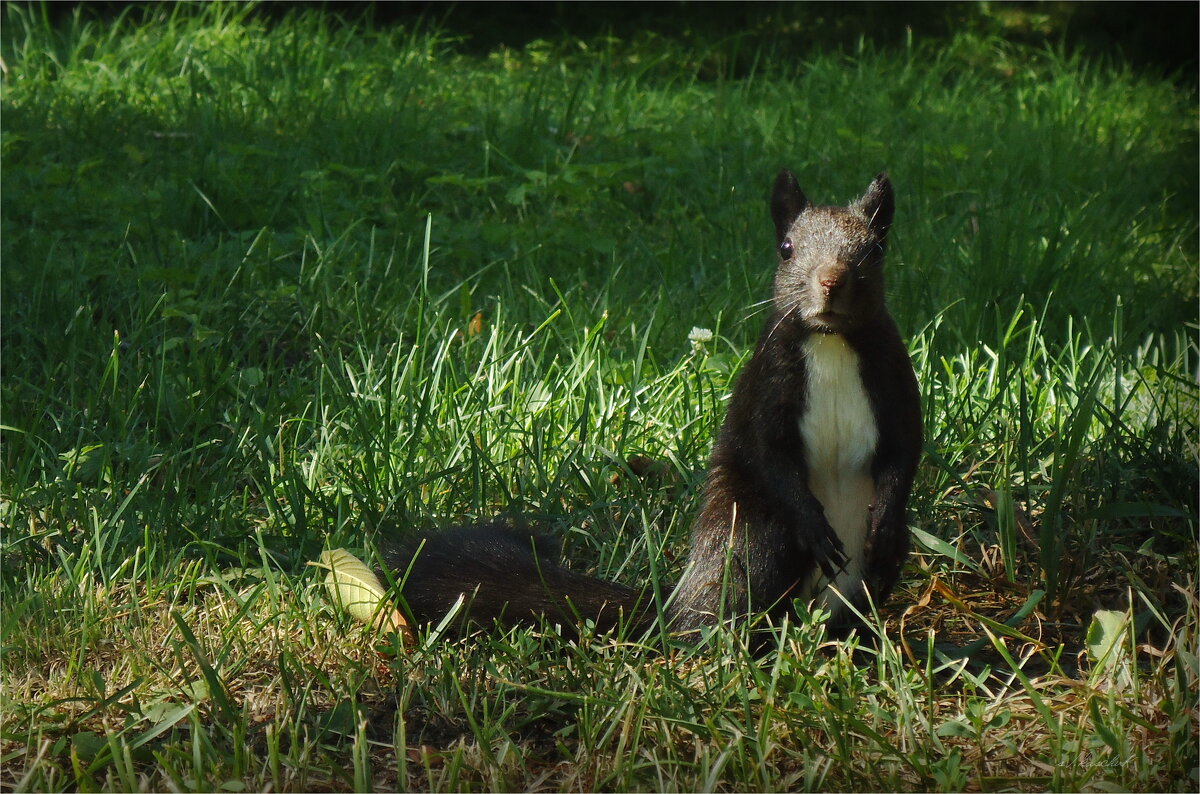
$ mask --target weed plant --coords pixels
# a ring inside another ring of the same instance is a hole
[[[765,45],[733,70],[738,35],[700,47],[661,37],[544,41],[476,56],[433,27],[367,26],[308,11],[265,17],[245,5],[135,7],[108,21],[8,3],[3,10],[2,230],[2,731],[0,784],[7,790],[540,790],[1197,789],[1197,99],[1194,87],[1108,63],[966,35],[887,49],[794,52]],[[703,648],[649,649],[645,638],[589,634],[566,642],[550,626],[462,633],[434,626],[409,648],[353,624],[330,605],[309,562],[333,546],[373,559],[379,543],[417,529],[520,513],[562,538],[570,566],[628,582],[677,578],[713,432],[761,324],[774,261],[765,195],[778,168],[791,167],[818,203],[845,203],[885,168],[899,191],[888,269],[890,304],[911,346],[923,392],[927,450],[911,508],[915,550],[898,592],[849,643],[826,643],[819,619],[776,628],[774,651],[753,660],[744,632],[718,631]],[[661,463],[654,478],[633,475],[635,455]]]

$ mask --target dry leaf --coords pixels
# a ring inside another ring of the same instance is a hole
[[[668,479],[674,479],[672,470],[669,462],[664,460],[656,460],[647,456],[635,455],[627,459],[626,463],[630,470],[637,478],[647,481],[648,484],[657,485]],[[619,471],[611,477],[611,483],[616,484],[622,479]]]
[[[384,630],[394,631],[411,640],[411,629],[402,613],[389,602],[386,590],[370,568],[346,550],[341,548],[324,551],[316,565],[329,571],[325,579],[325,584],[331,598],[357,620]]]
[[[424,744],[413,747],[406,748],[406,755],[409,760],[414,763],[423,763],[427,758],[432,765],[440,765],[443,760],[443,755],[438,749],[431,745]]]
[[[1033,521],[1029,516],[1014,500],[1011,505],[1016,523],[1026,544],[1032,548],[1038,548],[1039,543],[1035,526]],[[993,510],[998,510],[1000,505],[1000,497],[997,491],[984,487],[981,491],[982,500],[987,507]]]

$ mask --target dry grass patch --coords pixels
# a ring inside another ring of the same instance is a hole
[[[1088,789],[1112,785],[1161,790],[1187,790],[1183,766],[1195,737],[1194,620],[1173,626],[1161,643],[1122,641],[1112,661],[1089,661],[1084,646],[1022,641],[1039,625],[1035,615],[971,656],[954,662],[926,642],[987,635],[989,622],[947,600],[889,607],[884,620],[893,629],[905,619],[904,643],[894,631],[874,650],[822,643],[810,627],[789,629],[780,651],[757,663],[738,653],[737,637],[729,636],[708,653],[673,652],[665,656],[603,638],[581,646],[523,632],[477,634],[460,642],[446,640],[403,651],[330,610],[316,576],[282,577],[265,571],[228,582],[185,568],[177,586],[66,587],[50,579],[43,590],[49,600],[78,599],[93,610],[87,626],[56,616],[58,631],[25,634],[4,668],[4,788],[41,788],[88,780],[102,788],[228,788],[301,790],[405,787],[420,790],[517,787],[545,791],[617,787],[818,788]]]

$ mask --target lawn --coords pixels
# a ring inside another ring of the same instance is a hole
[[[346,22],[330,14],[229,5],[132,8],[112,18],[8,3],[3,10],[0,258],[0,597],[2,601],[0,787],[6,790],[1197,790],[1198,778],[1197,541],[1198,112],[1196,82],[1100,56],[970,32],[877,45],[801,46],[785,36],[571,35],[478,49],[432,21]],[[562,540],[570,567],[630,583],[678,578],[712,436],[764,318],[774,262],[767,194],[778,169],[790,167],[817,203],[846,203],[886,168],[898,191],[887,269],[889,304],[909,344],[922,392],[927,448],[910,509],[915,548],[897,591],[857,637],[830,643],[818,619],[779,627],[771,652],[753,659],[744,631],[722,630],[701,648],[650,649],[639,637],[590,633],[568,642],[550,626],[471,632],[426,626],[413,645],[358,624],[331,603],[313,560],[338,547],[374,562],[378,545],[418,529],[522,514]]]

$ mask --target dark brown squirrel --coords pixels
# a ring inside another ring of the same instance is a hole
[[[867,608],[867,592],[880,605],[894,586],[909,548],[906,508],[921,449],[922,429],[918,385],[899,331],[885,307],[883,266],[887,235],[894,216],[894,192],[886,174],[878,174],[863,196],[846,207],[812,206],[789,170],[776,177],[771,202],[778,256],[771,311],[753,355],[738,378],[708,469],[701,510],[693,526],[688,563],[665,605],[668,631],[681,633],[765,612],[773,621],[794,611],[794,602],[813,602],[831,612],[830,627],[837,634],[857,624],[854,611]],[[465,595],[470,619],[516,622],[541,614],[570,632],[580,618],[594,620],[601,631],[623,624],[649,629],[658,614],[650,584],[635,588],[600,580],[560,566],[557,552],[546,538],[499,522],[427,533],[387,556],[403,585],[403,597],[417,622],[437,622]]]

